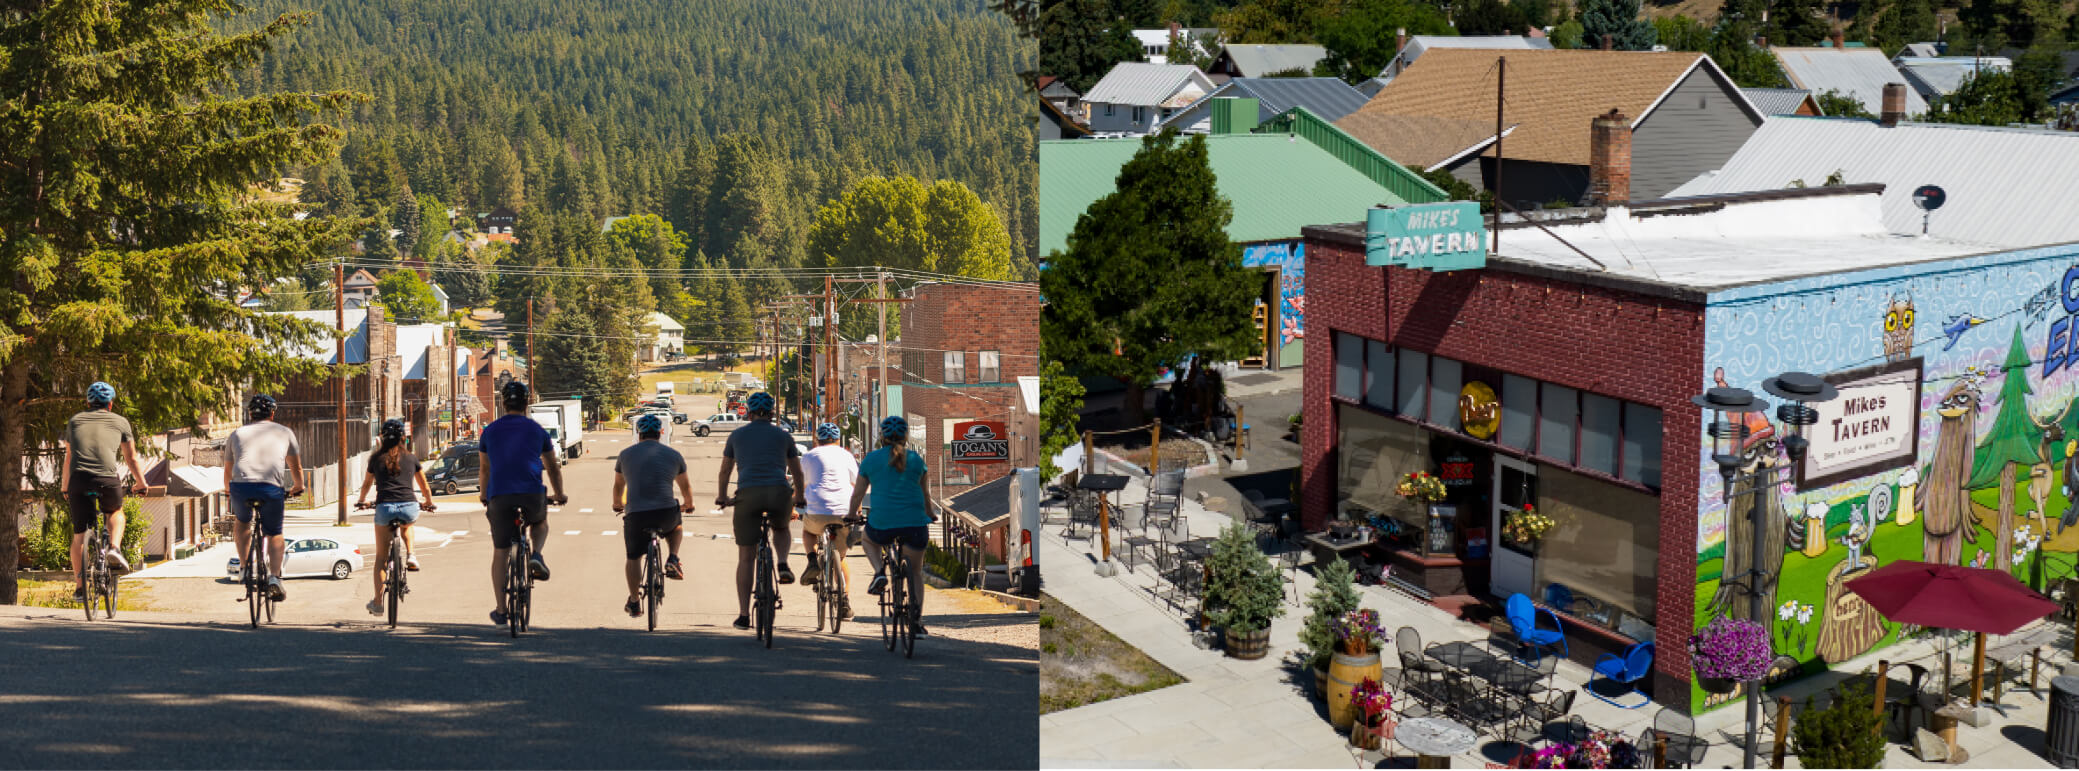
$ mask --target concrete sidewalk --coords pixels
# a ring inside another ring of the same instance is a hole
[[[292,509],[285,512],[283,534],[286,539],[325,538],[362,548],[365,555],[372,559],[376,537],[372,519],[373,510],[349,510],[347,525],[337,525],[336,508],[326,507],[317,509]],[[126,574],[124,578],[211,578],[226,575],[226,566],[237,550],[232,542],[224,541],[182,559],[165,561],[145,569]],[[455,532],[422,532],[414,536],[416,550],[444,548],[453,540]],[[441,513],[482,513],[485,507],[473,502],[436,502]]]

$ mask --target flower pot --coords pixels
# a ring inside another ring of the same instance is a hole
[[[1384,736],[1384,724],[1368,725],[1361,720],[1353,722],[1349,740],[1352,747],[1367,750],[1379,750]]]
[[[1363,656],[1374,652],[1369,649],[1368,641],[1361,638],[1353,638],[1341,641],[1342,652],[1353,656]]]
[[[1269,631],[1267,627],[1250,633],[1239,633],[1231,629],[1225,631],[1226,650],[1229,655],[1239,659],[1250,660],[1262,659],[1267,655]]]
[[[1352,690],[1365,679],[1382,680],[1382,665],[1379,654],[1375,652],[1362,656],[1353,656],[1342,653],[1335,654],[1328,671],[1327,698],[1331,723],[1338,729],[1348,729],[1354,721],[1355,711],[1351,699]]]
[[[1726,694],[1734,692],[1739,686],[1739,681],[1726,678],[1707,677],[1699,675],[1696,679],[1700,687],[1708,693],[1719,694]]]

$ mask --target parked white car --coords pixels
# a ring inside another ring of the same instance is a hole
[[[284,578],[324,576],[344,580],[364,567],[364,559],[358,547],[325,538],[288,539],[285,545],[283,572]],[[227,574],[235,579],[239,577],[240,570],[239,559],[235,556],[227,563]]]

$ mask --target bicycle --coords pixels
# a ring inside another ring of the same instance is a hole
[[[654,631],[657,626],[659,609],[664,593],[665,578],[663,568],[663,535],[659,528],[645,528],[648,544],[642,568],[642,577],[639,590],[646,608],[648,631]]]
[[[818,544],[823,566],[816,590],[818,602],[818,631],[822,631],[827,623],[830,633],[834,635],[839,633],[848,596],[848,587],[842,569],[843,553],[848,550],[850,538],[840,545],[835,534],[842,527],[855,527],[865,521],[863,517],[843,519],[843,524],[827,525],[820,535]]]
[[[106,516],[98,513],[98,492],[88,491],[86,495],[97,514],[95,524],[87,533],[82,554],[85,595],[82,604],[88,621],[94,620],[96,598],[101,598],[105,607],[105,618],[113,619],[117,605],[118,583],[108,565],[105,553],[109,539]]]
[[[777,569],[770,528],[761,521],[759,528],[760,536],[754,570],[754,621],[758,638],[769,650],[773,643],[775,615],[781,604],[777,588]]]
[[[393,629],[397,626],[402,596],[409,592],[406,575],[408,571],[404,533],[411,527],[410,522],[392,526],[393,531],[388,546],[388,565],[378,567],[388,569],[384,579],[388,622]],[[357,502],[356,509],[373,509],[375,504]],[[436,510],[433,505],[421,506],[422,513]]]
[[[246,595],[238,601],[248,603],[252,629],[260,625],[263,613],[268,624],[274,623],[274,599],[266,584],[268,574],[266,556],[269,537],[265,535],[261,523],[258,500],[248,500],[247,504],[252,510],[248,533],[248,542],[242,565]]]
[[[528,526],[523,517],[516,514],[514,521],[517,529],[516,536],[508,553],[507,613],[506,618],[511,636],[516,639],[527,628],[531,609],[531,594],[534,579],[528,565],[531,554],[531,543],[528,536]]]
[[[885,547],[887,556],[883,563],[889,572],[889,581],[880,600],[882,634],[887,651],[894,651],[899,643],[902,647],[906,657],[913,657],[915,639],[908,599],[913,588],[909,586],[910,562],[905,549],[898,543]],[[868,548],[885,548],[870,543]]]

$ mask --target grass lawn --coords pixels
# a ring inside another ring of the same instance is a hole
[[[80,609],[80,604],[72,600],[73,583],[69,580],[40,581],[36,580],[24,580],[19,582],[19,604],[23,606]],[[138,581],[121,585],[117,601],[119,611],[140,611],[153,609]]]
[[[1183,683],[1183,678],[1044,593],[1039,620],[1041,648],[1040,710],[1042,714],[1064,710]]]

